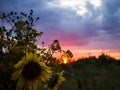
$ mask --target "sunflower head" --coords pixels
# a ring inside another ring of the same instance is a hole
[[[48,86],[49,88],[53,88],[56,84],[58,79],[58,75],[52,75],[52,77],[51,77],[49,82],[48,80]]]
[[[37,90],[37,89],[42,83],[43,82],[48,81],[51,76],[52,72],[50,68],[51,67],[46,66],[44,63],[40,62],[40,57],[35,54],[31,53],[27,53],[25,58],[22,58],[21,62],[20,60],[16,65],[15,63],[16,73],[15,71],[12,75],[12,78],[10,79],[14,80],[18,80],[16,88],[17,90],[21,90],[25,87],[26,87],[30,90]]]
[[[49,88],[47,89],[50,90],[57,90],[57,89],[61,83],[61,82],[65,80],[65,78],[63,76],[63,72],[64,74],[63,70],[62,72],[55,74],[53,74],[49,81],[48,82],[48,83],[45,87]]]

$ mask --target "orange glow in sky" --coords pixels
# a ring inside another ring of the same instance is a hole
[[[97,57],[103,53],[112,57],[114,57],[114,58],[119,60],[120,58],[120,50],[116,49],[103,49],[105,50],[99,49],[90,49],[86,48],[85,50],[85,48],[71,47],[63,47],[63,49],[67,49],[72,50],[70,51],[74,54],[73,55],[72,61],[77,60],[81,58],[92,56],[96,56]]]
[[[75,59],[75,60],[80,58],[92,56],[96,56],[97,57],[103,53],[111,56],[112,57],[117,58],[115,59],[120,59],[120,53],[116,51],[115,53],[115,51],[105,50],[74,50],[72,51],[74,56],[73,59]]]
[[[65,65],[68,61],[67,57],[63,57],[62,60],[63,58],[63,62]]]

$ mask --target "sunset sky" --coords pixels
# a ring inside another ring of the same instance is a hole
[[[45,41],[45,45],[48,46],[54,39],[58,39],[61,45],[64,50],[70,49],[73,53],[75,59],[76,58],[83,57],[91,55],[92,56],[101,54],[102,52],[120,59],[120,0],[0,0],[0,13],[5,12],[15,11],[20,12],[24,12],[29,13],[30,9],[34,9],[34,15],[40,17],[40,20],[35,24],[35,28],[39,31],[43,31],[44,33],[42,37],[36,42],[40,47],[42,41]]]

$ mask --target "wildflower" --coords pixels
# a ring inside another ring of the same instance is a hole
[[[51,79],[49,81],[47,85],[44,86],[47,88],[49,89],[47,90],[57,90],[62,81],[64,81],[66,79],[62,76],[64,72],[63,71],[59,72],[61,73],[53,74]]]
[[[0,16],[0,19],[3,19],[4,17],[5,16]]]
[[[12,78],[10,79],[14,80],[18,80],[16,87],[16,90],[22,90],[24,88],[28,88],[30,90],[37,90],[39,86],[43,83],[42,82],[48,81],[51,76],[52,70],[51,72],[50,67],[46,66],[44,63],[40,62],[40,57],[39,57],[36,55],[32,53],[26,53],[26,57],[24,58],[16,64],[15,65],[16,70],[17,68],[16,73],[15,71],[12,75]]]
[[[20,20],[20,22],[19,20],[16,24],[16,28],[18,29],[22,29],[25,25],[26,24],[25,21]]]

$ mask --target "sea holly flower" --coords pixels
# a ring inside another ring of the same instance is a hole
[[[37,90],[40,86],[42,83],[43,82],[45,82],[50,79],[52,72],[50,68],[51,67],[46,66],[43,62],[40,62],[41,57],[39,57],[35,54],[31,53],[26,53],[26,57],[22,58],[21,62],[20,60],[16,65],[15,63],[16,73],[15,71],[12,75],[12,78],[10,79],[15,80],[19,80],[17,81],[16,90],[23,90],[23,88],[26,88],[28,90]]]

